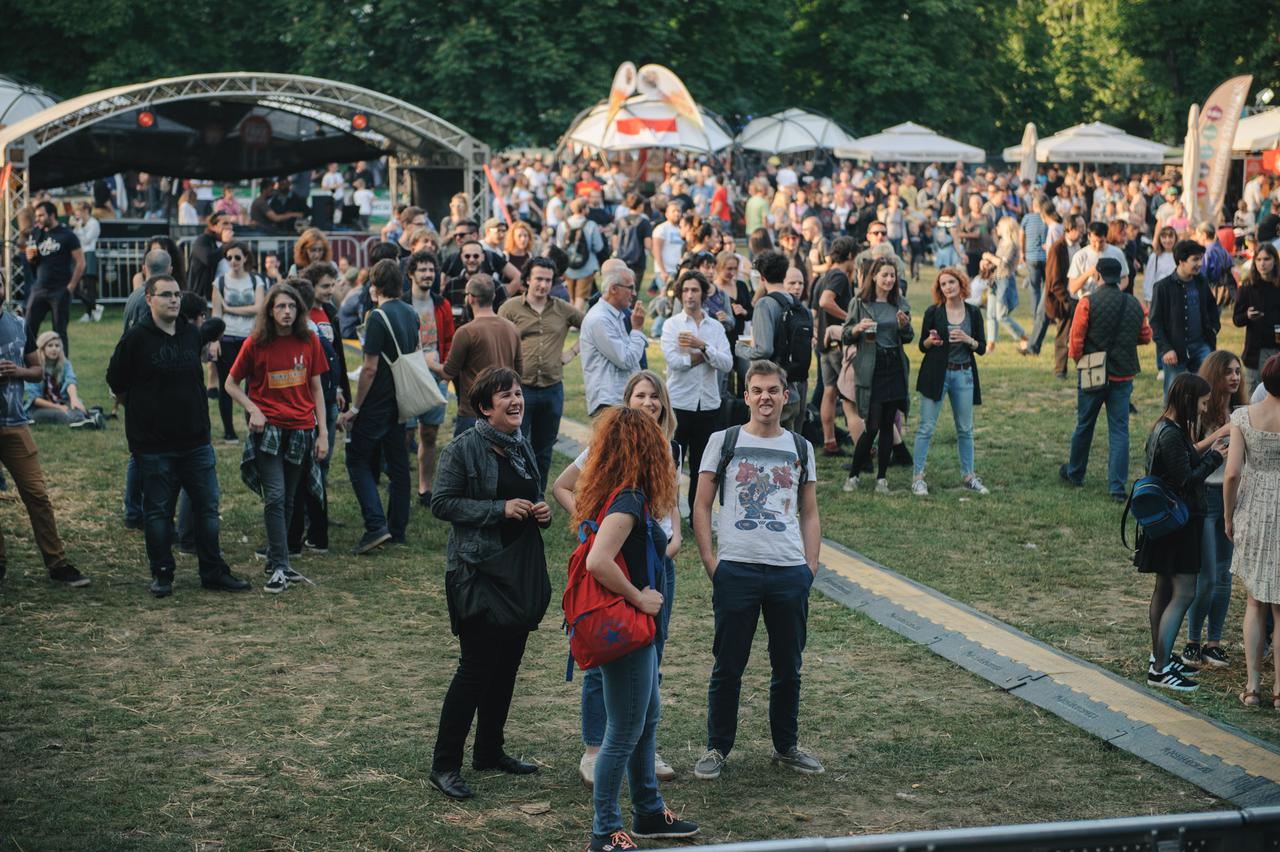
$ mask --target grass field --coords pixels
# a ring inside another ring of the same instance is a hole
[[[563,682],[565,647],[555,603],[529,644],[507,730],[509,750],[540,761],[542,773],[522,780],[465,772],[479,795],[462,806],[444,799],[426,783],[440,702],[457,658],[442,595],[445,527],[416,506],[409,547],[358,559],[341,554],[361,530],[340,457],[334,468],[332,554],[306,557],[297,566],[318,584],[281,594],[215,595],[199,590],[193,560],[181,557],[175,596],[152,600],[141,536],[121,528],[120,489],[126,455],[121,421],[101,433],[42,427],[35,432],[68,551],[95,584],[79,592],[55,587],[44,578],[20,502],[0,502],[0,523],[10,539],[9,574],[0,595],[0,849],[573,849],[585,846],[592,806],[575,773],[579,754],[577,685]],[[801,740],[826,762],[827,775],[805,778],[771,768],[766,716],[768,678],[762,637],[744,686],[739,743],[720,783],[695,782],[689,770],[704,744],[706,684],[711,665],[710,590],[689,540],[681,555],[672,636],[665,661],[659,751],[681,774],[663,789],[671,807],[704,824],[703,842],[1173,812],[1226,806],[1222,802],[1031,707],[818,595],[813,598],[802,707]],[[819,488],[824,534],[1073,653],[1135,678],[1145,660],[1147,582],[1127,567],[1118,539],[1118,512],[1099,480],[1106,430],[1097,439],[1086,489],[1066,491],[1055,477],[1074,421],[1074,390],[1052,379],[1047,359],[1022,359],[1006,344],[982,362],[985,404],[977,413],[978,470],[994,493],[969,500],[958,489],[953,429],[945,412],[930,457],[930,498],[911,497],[906,469],[890,471],[895,495],[840,494],[838,466],[822,461]],[[260,502],[238,481],[238,448],[218,445],[224,549],[235,571],[261,582],[251,550],[263,542]],[[1275,715],[1239,712],[1233,694],[1243,677],[1237,606],[1226,634],[1236,665],[1212,679],[1187,703],[1275,742]],[[88,402],[106,402],[103,372],[118,330],[118,312],[97,325],[72,327],[72,355]],[[1158,383],[1148,372],[1137,383],[1133,446],[1135,471],[1147,425],[1157,416]],[[560,517],[546,536],[554,587],[561,588],[571,537]],[[579,368],[569,367],[567,415],[583,418]],[[911,299],[921,314],[922,284]]]

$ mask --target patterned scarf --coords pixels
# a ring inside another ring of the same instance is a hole
[[[518,428],[514,434],[506,434],[496,429],[484,419],[480,418],[476,422],[474,427],[479,434],[495,447],[502,449],[515,472],[526,480],[534,479],[537,472],[536,463],[532,455],[532,450],[522,431]]]

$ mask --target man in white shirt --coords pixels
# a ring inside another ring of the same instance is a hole
[[[1088,231],[1088,245],[1077,252],[1071,260],[1068,272],[1068,286],[1070,294],[1077,298],[1090,294],[1101,284],[1101,278],[1097,272],[1097,261],[1104,257],[1117,258],[1123,271],[1118,287],[1123,291],[1128,291],[1130,271],[1123,250],[1107,242],[1108,225],[1104,222],[1095,221],[1090,223]]]
[[[824,772],[821,762],[798,746],[800,671],[807,633],[808,593],[817,572],[821,533],[816,497],[814,448],[803,438],[779,425],[788,394],[783,371],[770,361],[755,361],[747,371],[745,399],[751,415],[748,424],[712,434],[699,467],[700,484],[692,518],[699,554],[714,587],[714,663],[708,690],[707,749],[694,766],[694,776],[704,781],[717,779],[735,742],[741,682],[761,612],[766,626],[772,675],[769,700],[769,720],[776,763],[806,775]],[[723,495],[713,547],[712,509],[718,491]]]
[[[682,213],[682,207],[678,202],[672,201],[665,207],[665,221],[654,229],[651,236],[653,245],[654,277],[660,288],[665,286],[677,271],[684,252],[685,243],[681,234],[679,225]]]
[[[798,176],[790,163],[787,163],[777,170],[776,177],[776,185],[779,189],[789,186],[796,186],[799,182]]]
[[[337,163],[329,163],[321,181],[321,189],[334,197],[335,209],[339,209],[343,203],[345,183],[345,178],[341,172]]]
[[[720,407],[719,374],[732,370],[733,360],[724,326],[704,313],[703,305],[712,287],[704,276],[696,272],[685,272],[678,281],[678,292],[683,309],[668,319],[663,326],[661,345],[667,365],[667,388],[677,423],[675,439],[681,448],[682,457],[689,460],[689,505],[693,505],[697,490],[698,467],[708,440],[718,424]]]
[[[634,298],[636,286],[634,273],[619,259],[611,258],[602,265],[601,294],[599,301],[585,314],[580,331],[581,356],[588,413],[593,417],[606,406],[621,404],[626,384],[632,375],[641,369],[640,364],[648,342],[643,332],[645,307],[643,302]],[[626,311],[633,301],[629,325]]]

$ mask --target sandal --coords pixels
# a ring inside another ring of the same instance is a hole
[[[1257,691],[1243,691],[1238,696],[1241,703],[1247,708],[1258,708],[1260,705],[1260,693]],[[1280,696],[1273,696],[1273,708],[1278,700],[1280,702]]]

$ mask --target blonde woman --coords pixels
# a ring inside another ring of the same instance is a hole
[[[987,336],[989,343],[994,344],[997,339],[997,324],[1004,326],[1011,336],[1019,340],[1019,350],[1026,354],[1028,342],[1024,329],[1011,315],[1018,302],[1016,271],[1020,258],[1020,228],[1014,217],[1002,217],[995,228],[996,244],[995,258],[996,262],[995,287],[988,290]]]

